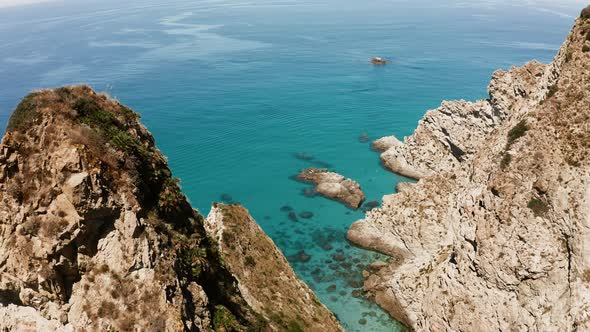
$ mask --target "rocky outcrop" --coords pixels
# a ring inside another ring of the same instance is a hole
[[[165,158],[155,146],[153,137],[138,121],[138,115],[125,106],[84,86],[34,92],[22,100],[11,118],[0,148],[0,329],[24,331],[104,331],[108,330],[177,331],[244,331],[281,329],[270,318],[274,311],[263,311],[252,303],[264,300],[251,291],[247,294],[240,288],[245,274],[255,272],[242,269],[238,273],[223,260],[217,241],[208,236],[204,227],[204,218],[190,206],[168,167]],[[338,324],[323,306],[314,302],[298,324],[317,324],[307,317],[324,317],[326,330],[338,330]],[[290,288],[296,281],[286,284],[264,284],[269,292],[292,292],[315,299],[309,288]],[[253,241],[248,234],[240,234],[240,241]],[[276,308],[286,305],[277,299]],[[276,263],[282,270],[289,266]]]
[[[439,108],[426,114],[413,135],[401,142],[388,138],[377,141],[374,146],[384,151],[383,161],[395,171],[421,180],[415,185],[399,187],[399,193],[383,197],[383,207],[368,212],[365,219],[353,224],[347,235],[352,242],[395,257],[388,265],[366,271],[364,287],[370,297],[394,316],[416,331],[550,331],[590,330],[590,207],[590,161],[587,156],[590,151],[590,54],[582,50],[590,29],[590,20],[579,18],[553,63],[546,65],[533,62],[522,67],[494,73],[490,87],[490,100],[475,102],[446,102]]]
[[[271,326],[278,331],[337,331],[341,330],[336,319],[319,301],[306,284],[299,280],[282,253],[251,217],[246,209],[238,205],[229,205],[215,204],[208,216],[205,223],[205,227],[209,235],[219,243],[220,256],[227,265],[229,270],[238,280],[238,287],[249,305],[269,321]]]
[[[381,159],[384,165],[395,173],[414,179],[418,179],[444,171],[451,170],[469,162],[489,134],[500,126],[514,110],[533,106],[541,100],[548,89],[556,81],[558,69],[557,65],[544,65],[537,62],[531,62],[520,68],[513,68],[508,71],[498,71],[494,73],[489,87],[490,99],[473,102],[461,101],[443,102],[439,108],[427,112],[419,124],[413,135],[405,138],[403,143],[393,136],[384,137],[373,142],[373,148],[382,152]]]
[[[361,189],[360,185],[352,179],[345,179],[345,177],[339,174],[323,169],[319,169],[311,167],[300,172],[297,178],[302,181],[314,183],[316,186],[315,191],[326,197],[342,202],[350,207],[357,210],[365,199],[365,196]]]

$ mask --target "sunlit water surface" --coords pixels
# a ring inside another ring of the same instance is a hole
[[[144,124],[151,130],[193,205],[206,215],[212,201],[224,199],[243,203],[286,255],[293,256],[303,250],[312,257],[304,263],[291,256],[292,266],[349,331],[394,331],[400,328],[385,312],[361,297],[361,269],[382,256],[351,246],[345,239],[345,232],[351,223],[363,217],[363,211],[353,211],[336,202],[319,197],[305,197],[301,191],[308,187],[289,178],[307,166],[328,167],[360,182],[369,201],[379,201],[384,194],[392,193],[397,182],[405,180],[384,170],[362,134],[372,139],[393,134],[402,137],[411,133],[426,110],[436,107],[443,100],[485,98],[488,81],[494,69],[520,65],[533,58],[547,63],[559,47],[582,5],[542,3],[515,5],[505,1],[354,1],[350,0],[246,1],[213,0],[205,1],[130,1],[123,4],[110,1],[61,2],[0,10],[0,125],[3,129],[13,107],[29,90],[85,82],[115,97],[142,114]],[[375,67],[367,62],[374,55],[393,60],[389,66]],[[297,214],[308,210],[314,217],[290,220],[288,208]],[[297,159],[298,152],[312,155],[312,160]]]

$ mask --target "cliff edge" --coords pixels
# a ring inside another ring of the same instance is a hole
[[[578,19],[553,62],[547,65],[531,62],[522,67],[494,73],[489,88],[489,100],[445,102],[438,109],[427,112],[413,135],[401,141],[392,136],[374,142],[385,165],[395,172],[420,180],[414,185],[402,186],[399,193],[383,197],[383,206],[367,213],[366,218],[353,224],[347,234],[350,240],[362,246],[385,253],[396,258],[376,271],[367,271],[364,286],[370,297],[397,318],[416,331],[505,331],[590,330],[590,147],[590,7]]]
[[[262,275],[258,286],[278,295],[274,308],[261,309],[253,303],[268,300],[251,291],[246,293],[242,286],[250,275],[259,273],[254,267],[234,268],[237,263],[223,256],[224,252],[217,239],[207,234],[203,217],[191,207],[169,169],[165,158],[156,147],[152,136],[138,121],[139,116],[127,107],[85,86],[76,86],[35,92],[24,98],[11,117],[0,148],[0,329],[26,331],[93,331],[97,330],[192,331],[260,331],[297,330],[337,331],[342,330],[335,317],[320,303],[312,292],[292,274],[285,276],[286,283],[271,282]],[[295,294],[307,300],[287,305],[297,316],[285,316],[277,309],[288,303],[285,294]],[[274,274],[290,269],[284,258],[276,261]],[[246,212],[239,216],[241,222],[252,227],[258,227]],[[251,241],[248,236],[264,236],[260,232],[239,234],[240,241]],[[282,257],[271,241],[265,248]]]

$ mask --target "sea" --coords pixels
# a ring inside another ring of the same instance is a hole
[[[347,331],[403,331],[403,327],[362,293],[362,271],[375,260],[388,261],[387,257],[354,246],[344,238],[349,225],[365,216],[363,210],[352,210],[340,203],[312,194],[310,185],[292,179],[301,170],[308,167],[327,168],[359,182],[371,205],[379,204],[383,195],[394,193],[397,182],[412,181],[385,170],[369,142],[391,134],[401,139],[411,134],[426,111],[437,107],[444,100],[487,98],[487,86],[494,71],[520,65],[532,59],[550,63],[586,1],[422,0],[277,0],[63,1],[11,6],[0,2],[0,128],[4,128],[14,107],[29,91],[85,82],[100,92],[105,92],[137,111],[167,158],[174,175],[181,179],[182,188],[195,208],[207,216],[213,201],[243,204],[290,261],[295,271],[336,315]],[[386,66],[373,66],[369,60],[377,55],[390,61]]]

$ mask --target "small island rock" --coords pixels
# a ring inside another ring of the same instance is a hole
[[[365,196],[358,183],[350,179],[345,179],[342,175],[323,169],[319,169],[311,167],[300,172],[297,179],[316,184],[315,191],[324,196],[344,203],[354,209],[358,209],[361,204],[365,200]]]

